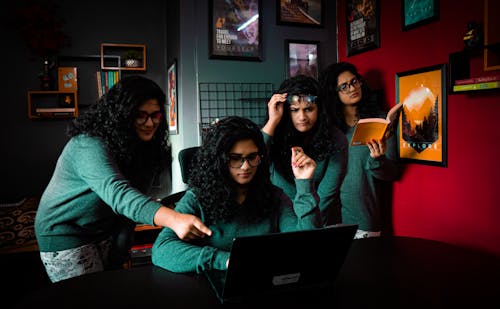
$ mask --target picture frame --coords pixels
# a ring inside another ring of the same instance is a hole
[[[276,0],[276,19],[278,25],[283,25],[308,27],[324,28],[324,14],[325,0],[294,1],[286,0]]]
[[[319,41],[295,40],[285,40],[285,48],[286,70],[286,78],[290,78],[300,74],[303,74],[317,79],[319,75]]]
[[[260,18],[262,9],[261,0],[210,0],[209,37],[209,59],[221,59],[251,61],[262,61],[262,19]]]
[[[179,134],[178,117],[178,107],[177,84],[177,62],[175,59],[168,68],[167,73],[167,105],[165,109],[167,113],[166,118],[168,125],[169,134],[174,135]]]
[[[380,47],[380,5],[379,0],[367,0],[363,1],[353,0],[346,0],[346,49],[348,57],[363,52],[375,49]]]
[[[396,102],[403,102],[403,107],[399,121],[398,132],[398,147],[399,157],[402,162],[415,163],[445,167],[447,166],[447,109],[446,64],[439,64],[414,70],[396,73]]]
[[[411,0],[401,0],[402,16],[402,31],[406,31],[431,22],[439,19],[439,0],[421,0],[417,1]]]

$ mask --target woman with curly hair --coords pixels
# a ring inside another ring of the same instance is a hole
[[[222,270],[227,269],[232,240],[236,237],[316,228],[320,226],[320,215],[318,207],[318,198],[311,180],[315,167],[315,162],[306,155],[300,147],[296,147],[287,161],[292,166],[297,192],[293,202],[277,187],[272,184],[269,177],[269,162],[265,154],[266,148],[259,127],[250,120],[236,116],[229,116],[212,125],[204,137],[203,144],[195,155],[186,193],[176,206],[176,211],[200,217],[212,232],[212,236],[190,242],[182,241],[170,228],[163,228],[153,245],[152,260],[155,265],[174,272],[194,272],[201,273],[205,270],[215,269]]]
[[[347,168],[347,140],[340,130],[332,123],[322,99],[319,84],[314,78],[302,75],[298,75],[284,81],[278,90],[270,99],[268,103],[268,119],[262,130],[266,142],[268,146],[271,163],[271,179],[274,184],[283,189],[290,198],[296,194],[293,178],[292,170],[286,162],[291,153],[291,147],[301,147],[317,164],[313,178],[320,200],[319,206],[322,214],[323,225],[329,225],[341,223],[339,189]]]
[[[374,140],[365,146],[349,146],[348,151],[348,169],[340,190],[340,194],[342,206],[342,222],[348,224],[357,224],[359,228],[355,238],[360,238],[380,236],[382,228],[381,209],[383,201],[384,192],[387,192],[390,182],[399,178],[400,171],[397,159],[396,137],[393,133],[387,140]],[[351,140],[357,121],[362,118],[386,118],[386,113],[379,102],[370,98],[370,90],[353,64],[344,62],[329,65],[320,75],[320,83],[325,93],[324,97],[329,104],[331,114],[337,121],[341,130],[346,134],[347,139]]]
[[[145,77],[131,76],[122,79],[105,95],[85,113],[73,121],[68,130],[70,139],[60,155],[52,177],[42,196],[35,220],[35,230],[42,261],[52,282],[121,266],[130,246],[130,240],[136,222],[171,227],[181,238],[191,239],[210,234],[210,230],[195,216],[179,213],[162,205],[150,196],[154,185],[164,172],[168,173],[171,159],[167,130],[164,117],[165,94],[157,84]]]

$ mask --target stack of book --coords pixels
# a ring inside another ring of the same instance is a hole
[[[110,70],[106,71],[97,71],[96,74],[97,90],[99,98],[104,94],[119,81],[120,77],[120,75],[118,71]]]
[[[496,89],[500,88],[500,73],[495,75],[469,78],[465,79],[455,80],[453,88],[453,92],[466,91],[476,90],[491,89]]]

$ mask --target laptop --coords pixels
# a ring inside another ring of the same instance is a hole
[[[333,288],[333,284],[343,264],[352,242],[358,226],[340,224],[311,230],[277,233],[252,236],[238,237],[233,240],[230,256],[230,261],[227,271],[215,270],[204,271],[206,276],[221,303],[244,302],[254,300],[286,299],[325,288]]]

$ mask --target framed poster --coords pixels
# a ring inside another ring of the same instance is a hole
[[[446,64],[437,65],[399,73],[396,74],[396,102],[403,102],[403,108],[399,122],[398,132],[399,156],[402,161],[445,167],[447,166],[447,101],[445,75],[446,69]]]
[[[417,1],[413,0],[402,0],[402,30],[405,31],[433,21],[438,20],[439,14],[439,0],[421,0]]]
[[[276,7],[277,17],[277,25],[284,25],[299,26],[310,27],[323,27],[324,13],[324,0],[295,1],[285,0],[276,0],[277,8]]]
[[[178,107],[177,86],[176,63],[175,59],[172,64],[168,67],[167,76],[167,100],[168,108],[164,109],[167,111],[168,115],[167,117],[169,133],[172,134],[178,134]]]
[[[285,57],[286,65],[286,79],[301,74],[310,76],[316,79],[318,78],[319,70],[319,41],[290,40],[285,40],[285,49],[286,53]]]
[[[210,42],[209,51],[209,57],[212,59],[226,59],[256,61],[262,61],[262,50],[261,46],[262,36],[261,32],[262,26],[261,17],[261,0],[210,0],[209,37]]]
[[[379,7],[379,0],[346,0],[346,22],[347,56],[351,56],[355,54],[374,49],[380,47],[380,39],[379,18],[380,14]]]

